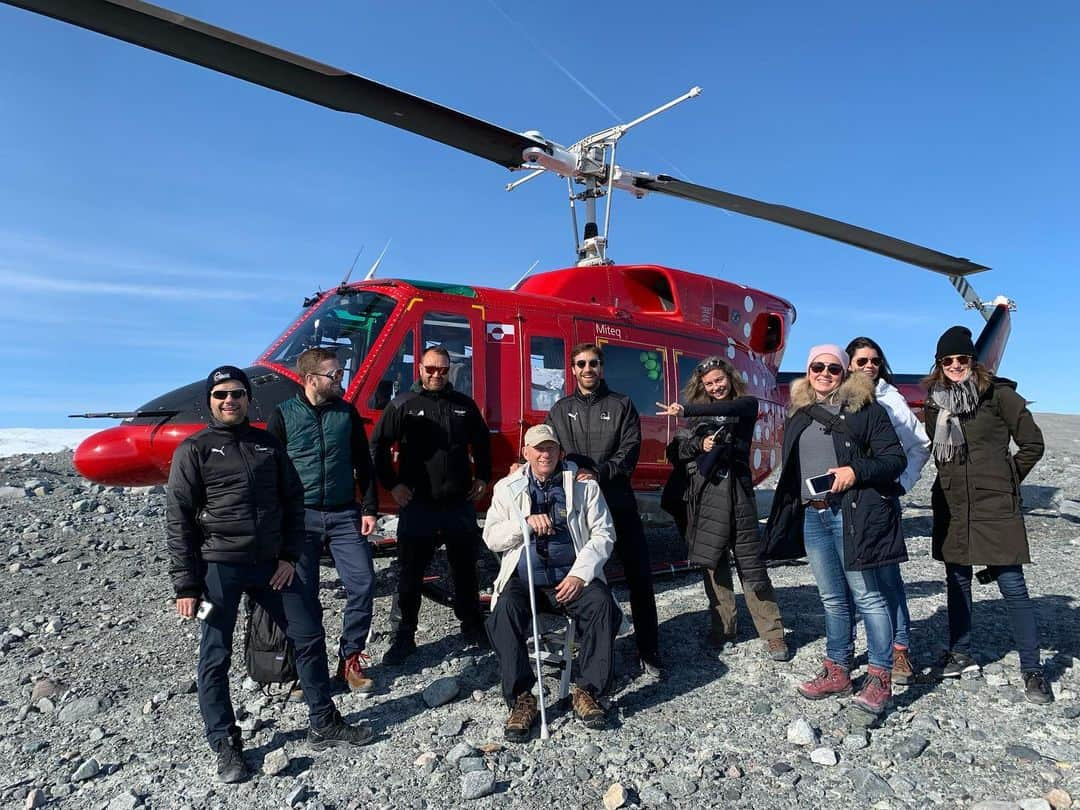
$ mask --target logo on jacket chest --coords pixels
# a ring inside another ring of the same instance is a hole
[[[606,411],[602,411],[599,418],[603,421],[611,421],[611,416],[610,412]]]
[[[210,448],[210,453],[212,454],[216,453],[225,456],[225,449],[228,445],[223,445],[219,448]]]

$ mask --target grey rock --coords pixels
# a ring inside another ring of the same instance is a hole
[[[446,761],[456,766],[461,759],[468,757],[476,757],[480,752],[467,742],[463,741],[455,745],[446,755]]]
[[[894,749],[897,756],[902,759],[911,760],[920,756],[926,749],[929,745],[929,741],[925,738],[917,735],[913,735],[902,742]]]
[[[140,803],[140,799],[136,795],[129,791],[125,791],[112,799],[107,806],[107,810],[134,810]]]
[[[776,776],[780,776],[786,773],[788,773],[794,770],[792,766],[788,763],[783,761],[779,761],[770,766],[771,772]]]
[[[48,747],[48,743],[43,740],[32,740],[25,743],[21,748],[22,752],[26,754],[33,754]]]
[[[694,782],[688,779],[672,774],[667,774],[661,778],[660,783],[662,787],[671,799],[684,799],[690,796],[698,790],[698,785]]]
[[[82,762],[72,775],[71,779],[76,782],[89,780],[98,775],[101,771],[101,767],[96,758],[92,757]]]
[[[457,763],[458,768],[461,773],[468,773],[485,769],[484,758],[477,756],[462,757]]]
[[[801,746],[807,746],[814,745],[817,741],[817,733],[805,718],[799,717],[790,723],[787,728],[787,739],[789,743]]]
[[[428,707],[432,708],[444,705],[454,700],[459,695],[460,687],[458,679],[453,677],[443,677],[433,682],[423,690],[422,696],[425,703]]]
[[[893,795],[893,789],[885,779],[867,768],[859,767],[853,769],[850,775],[856,790],[864,796],[870,798],[885,798]]]
[[[459,735],[462,731],[465,722],[459,717],[450,717],[443,721],[438,728],[438,736],[443,737],[453,737]]]
[[[69,782],[52,786],[50,789],[50,796],[57,799],[61,799],[65,798],[73,793],[75,789]]]
[[[285,801],[286,806],[290,807],[294,807],[303,803],[309,798],[311,792],[309,786],[302,783],[293,788],[286,796]]]
[[[278,775],[287,769],[290,763],[290,758],[284,748],[278,748],[268,753],[264,758],[262,765],[262,773],[273,776]]]
[[[810,755],[811,762],[821,765],[832,766],[837,764],[839,759],[834,749],[827,747],[821,747],[813,750]]]
[[[854,730],[844,735],[842,743],[845,748],[851,750],[857,750],[866,748],[869,744],[869,734],[864,730]]]
[[[770,714],[773,708],[772,704],[766,701],[757,701],[752,705],[751,710],[752,714],[760,716]]]
[[[970,810],[1019,810],[1020,806],[1014,802],[997,800],[984,800],[971,805]]]
[[[1022,810],[1053,810],[1052,806],[1045,798],[1039,797],[1021,799],[1018,803]]]
[[[55,683],[48,679],[41,679],[35,683],[31,693],[30,702],[35,704],[42,698],[53,698],[62,692]]]
[[[493,793],[495,789],[495,778],[493,773],[485,769],[464,774],[461,778],[461,787],[462,799],[471,800],[487,796]]]
[[[1019,744],[1010,744],[1006,746],[1006,752],[1009,756],[1026,761],[1035,762],[1039,762],[1043,760],[1042,755],[1031,747]]]
[[[1065,719],[1075,719],[1080,718],[1080,705],[1071,705],[1062,707],[1061,714]]]
[[[44,806],[46,802],[46,798],[43,791],[37,787],[27,792],[23,806],[26,810],[30,810]]]
[[[28,497],[28,493],[23,488],[19,487],[4,486],[0,488],[0,500],[11,500],[20,499]]]
[[[643,804],[647,805],[659,805],[668,801],[668,795],[659,785],[651,784],[643,788],[640,792],[639,796]]]
[[[100,699],[94,696],[88,696],[73,701],[65,705],[60,711],[58,717],[61,722],[70,723],[81,721],[97,715],[104,708]]]

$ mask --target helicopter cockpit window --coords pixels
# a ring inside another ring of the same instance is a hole
[[[562,397],[566,381],[565,367],[566,361],[564,341],[560,338],[552,337],[531,337],[530,342],[530,403],[533,410],[547,412],[556,401]]]
[[[455,389],[470,396],[473,396],[473,347],[471,326],[466,318],[458,315],[432,312],[426,315],[423,321],[421,334],[422,342],[422,350],[435,346],[443,346],[450,354],[450,365],[449,380]]]
[[[374,410],[383,410],[390,401],[399,394],[409,389],[415,379],[416,371],[413,342],[414,334],[410,329],[398,348],[369,399],[368,406]]]
[[[267,360],[294,369],[298,356],[307,349],[318,347],[335,350],[346,373],[341,385],[347,388],[387,322],[397,302],[388,296],[367,291],[350,291],[343,294],[333,294],[324,299],[317,309],[291,334],[287,334],[279,345],[268,354]]]
[[[653,414],[656,409],[655,403],[664,399],[665,388],[664,375],[663,352],[655,349],[636,348],[606,344],[603,346],[604,360],[604,377],[611,388],[629,396],[640,414]]]

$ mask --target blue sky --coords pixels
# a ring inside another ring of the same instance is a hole
[[[636,116],[698,84],[704,94],[634,131],[620,143],[619,163],[842,219],[992,266],[972,281],[985,299],[1004,293],[1019,303],[1002,373],[1015,378],[1037,411],[1079,412],[1075,368],[1078,233],[1080,8],[1073,3],[773,3],[629,2],[610,7],[486,0],[428,3],[171,0],[176,10],[421,95],[517,131],[536,129],[562,143]],[[71,426],[67,412],[135,407],[222,362],[249,363],[297,312],[304,295],[337,283],[362,244],[365,268],[392,237],[381,275],[508,286],[537,259],[543,269],[572,263],[564,182],[544,177],[509,195],[501,189],[512,177],[496,165],[372,121],[331,111],[7,6],[0,7],[0,363],[6,374],[0,397],[0,426]],[[610,254],[618,261],[661,263],[757,286],[792,299],[800,312],[784,367],[798,368],[810,344],[868,334],[882,342],[896,370],[925,371],[938,333],[953,323],[981,325],[942,277],[796,231],[672,199],[617,197]]]

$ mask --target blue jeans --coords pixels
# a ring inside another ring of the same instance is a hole
[[[806,507],[804,515],[804,544],[825,612],[826,652],[828,658],[842,667],[849,668],[853,654],[853,615],[849,607],[849,599],[853,601],[866,626],[869,664],[890,671],[893,663],[893,625],[889,607],[876,570],[846,571],[844,564],[843,525],[842,511],[839,507],[822,510]]]
[[[346,593],[346,603],[343,618],[343,626],[338,648],[339,658],[345,658],[364,651],[372,622],[375,578],[371,548],[367,538],[360,535],[357,524],[361,517],[359,510],[355,508],[339,511],[321,511],[308,508],[305,512],[305,530],[307,542],[304,554],[299,562],[297,572],[302,580],[313,583],[317,593],[319,585],[319,556],[324,545],[328,545]]]
[[[223,742],[240,737],[231,702],[228,679],[233,647],[233,636],[241,597],[246,591],[283,626],[294,646],[296,666],[312,726],[322,727],[330,723],[334,713],[327,667],[325,640],[320,613],[313,607],[318,605],[317,595],[296,577],[288,588],[276,593],[268,584],[277,567],[277,560],[253,565],[240,565],[210,562],[206,564],[205,597],[215,608],[202,624],[197,679],[199,704],[209,743],[214,750]]]
[[[1005,598],[1015,643],[1017,647],[1022,672],[1041,671],[1040,653],[1034,605],[1028,593],[1021,565],[989,566],[995,574],[1000,593]],[[972,567],[946,562],[947,600],[951,651],[971,655],[972,602],[971,582],[972,576]]]
[[[910,616],[905,587],[902,577],[900,563],[875,568],[879,584],[883,591],[887,602],[894,629],[893,644],[906,649],[910,646]]]

